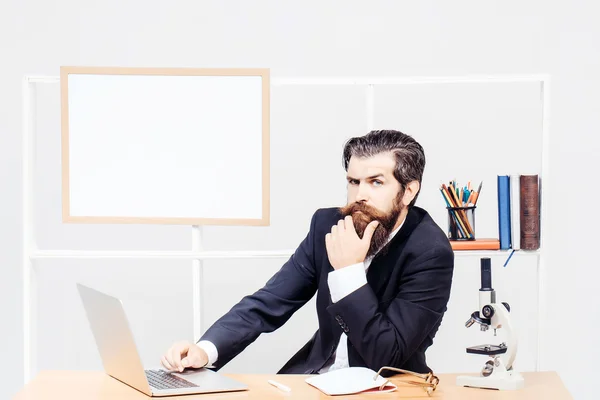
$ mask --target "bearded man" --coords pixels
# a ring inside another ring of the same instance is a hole
[[[170,347],[161,359],[163,366],[172,371],[205,367],[219,369],[240,353],[262,333],[274,331],[284,324],[296,311],[317,294],[318,329],[310,340],[282,367],[279,373],[302,374],[316,374],[353,366],[367,367],[376,371],[385,366],[400,368],[422,373],[430,372],[424,353],[432,344],[446,309],[450,294],[454,264],[454,255],[447,237],[426,211],[414,205],[420,192],[425,163],[424,149],[414,138],[399,131],[381,130],[347,140],[343,152],[343,164],[347,174],[347,205],[341,208],[318,209],[313,215],[308,234],[291,257],[263,288],[243,299],[208,329],[197,344],[182,340]]]

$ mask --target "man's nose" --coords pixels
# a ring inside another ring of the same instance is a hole
[[[357,193],[356,202],[365,202],[369,200],[368,191],[367,185],[363,184],[359,184]]]

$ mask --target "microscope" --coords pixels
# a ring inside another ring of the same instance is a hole
[[[480,326],[481,331],[487,331],[491,326],[494,330],[494,337],[497,329],[504,328],[506,333],[507,341],[498,345],[488,344],[466,348],[467,353],[487,356],[491,358],[484,365],[479,376],[458,376],[456,382],[458,386],[503,390],[515,390],[524,387],[524,380],[520,373],[514,371],[512,367],[517,352],[517,337],[510,322],[510,306],[506,303],[500,303],[496,301],[496,291],[492,288],[491,275],[491,258],[481,258],[481,287],[479,291],[479,310],[475,311],[465,325],[468,329],[477,322]]]

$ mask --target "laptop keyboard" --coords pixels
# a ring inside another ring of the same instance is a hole
[[[198,386],[188,381],[163,370],[145,370],[146,376],[151,387],[162,390],[167,389],[187,388],[192,387],[198,387]]]

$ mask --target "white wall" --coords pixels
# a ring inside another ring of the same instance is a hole
[[[593,2],[474,2],[304,2],[293,5],[284,2],[114,1],[95,2],[57,1],[4,1],[0,7],[0,184],[1,190],[0,261],[4,274],[0,284],[2,319],[0,353],[5,359],[0,369],[7,383],[0,386],[0,397],[5,398],[20,389],[22,376],[21,209],[21,79],[24,74],[57,75],[59,65],[86,65],[228,67],[267,66],[274,76],[326,75],[331,76],[365,75],[372,76],[497,74],[502,73],[550,73],[553,79],[551,119],[551,176],[549,197],[553,213],[543,228],[549,230],[546,303],[548,324],[542,348],[542,368],[557,370],[576,398],[593,398],[590,382],[599,352],[593,341],[598,327],[599,303],[594,297],[594,280],[600,278],[593,253],[596,216],[592,202],[597,191],[592,185],[598,168],[596,159],[600,145],[596,132],[597,92],[600,86],[596,73],[600,60],[600,28],[594,19],[600,7]],[[63,263],[53,260],[36,263],[40,276],[40,296],[53,301],[40,324],[50,327],[61,322],[76,336],[78,327],[64,316],[81,311],[70,302],[68,282],[81,278],[117,294],[130,296],[132,314],[144,319],[144,304],[135,303],[163,283],[174,293],[161,299],[175,302],[189,294],[176,289],[178,279],[185,279],[185,264],[162,262],[124,264],[92,261]],[[41,244],[63,248],[187,248],[190,233],[182,227],[121,226],[117,237],[115,227],[59,227],[55,216],[37,213]],[[189,320],[171,321],[165,329],[144,343],[144,335],[139,336],[143,349],[154,349],[168,342],[171,336],[190,332]],[[363,131],[349,94],[347,120],[339,107],[339,129],[354,135]],[[316,188],[301,181],[294,196],[315,208],[338,199],[320,199]],[[304,233],[300,228],[287,232],[284,241],[273,235],[273,245],[297,242]],[[60,365],[61,354],[55,354],[57,367],[72,368],[90,364],[85,351],[63,357],[82,357],[78,365]],[[278,267],[272,260],[248,285],[257,285]],[[232,266],[224,261],[212,278],[223,285]],[[126,284],[141,274],[150,286],[139,292]],[[334,158],[325,177],[336,180],[339,158]],[[51,192],[56,179],[52,170],[40,186]],[[242,249],[249,244],[237,240],[213,245]],[[304,341],[291,327],[279,334],[291,336],[298,344]],[[296,227],[308,223],[306,214],[292,217]],[[64,340],[59,330],[46,333],[57,342]],[[163,313],[169,313],[157,296],[153,305]],[[52,110],[40,111],[48,123],[52,127]],[[564,195],[568,187],[578,191],[576,199]],[[40,162],[56,153],[39,151]],[[216,309],[206,316],[209,323],[222,310]],[[311,305],[301,311],[304,318],[311,318]],[[40,89],[40,106],[45,97],[53,94]],[[47,318],[53,310],[60,316],[58,321]],[[297,145],[297,136],[291,135],[289,145]],[[273,182],[273,195],[283,197]],[[311,129],[309,114],[302,126]],[[222,303],[236,301],[223,294]],[[121,284],[106,279],[117,275]],[[48,206],[57,206],[50,196]],[[116,239],[128,237],[126,244]]]
[[[497,173],[541,173],[542,109],[540,81],[397,84],[375,84],[371,110],[367,85],[288,85],[275,77],[271,93],[271,177],[273,184],[271,202],[272,224],[268,227],[203,227],[204,250],[252,249],[278,250],[296,248],[316,207],[344,203],[344,180],[340,159],[341,145],[350,133],[365,133],[367,120],[375,127],[399,127],[415,136],[425,148],[428,162],[418,205],[427,209],[438,224],[445,228],[448,217],[436,183],[450,179],[485,183],[477,208],[477,236],[490,237],[497,235],[497,207],[495,182]],[[60,368],[96,369],[101,364],[73,284],[80,279],[119,296],[130,309],[134,334],[139,336],[141,357],[151,365],[175,338],[191,338],[190,262],[183,260],[79,260],[63,259],[37,259],[35,263],[39,309],[34,315],[33,370]],[[138,227],[136,234],[125,226],[87,226],[61,223],[59,84],[55,81],[36,85],[35,136],[37,141],[35,175],[35,235],[40,249],[139,248],[189,248],[190,228],[162,226]],[[504,328],[496,339],[475,329],[465,330],[464,321],[476,309],[480,275],[478,257],[459,251],[455,261],[456,272],[447,314],[433,346],[428,352],[428,365],[437,372],[479,372],[483,358],[465,354],[465,347],[484,342],[507,340]],[[538,331],[537,254],[518,254],[507,269],[501,267],[508,254],[495,252],[493,273],[500,300],[510,303],[521,349],[514,366],[523,372],[537,369]],[[261,286],[286,261],[282,258],[273,260],[211,260],[205,262],[202,314],[204,329],[241,298]],[[262,338],[223,369],[229,372],[275,372],[317,329],[313,303],[292,318],[285,328]],[[241,188],[235,201],[246,201]],[[192,144],[192,158],[202,156]],[[210,188],[199,175],[197,184]],[[59,321],[52,309],[62,309]],[[97,201],[112,201],[105,199],[101,190]],[[493,151],[482,151],[493,142]],[[139,168],[132,158],[131,166]],[[223,184],[232,185],[225,177]],[[160,326],[159,331],[148,326]]]

